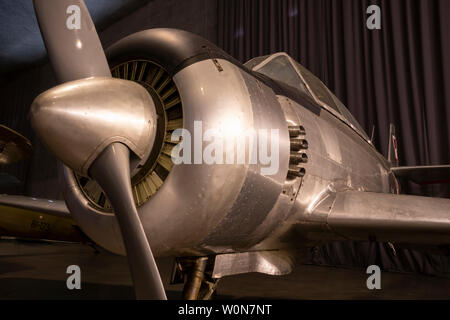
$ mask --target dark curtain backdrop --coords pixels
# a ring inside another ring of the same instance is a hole
[[[387,155],[389,122],[396,125],[400,156],[400,165],[450,164],[450,130],[448,126],[450,122],[450,1],[413,0],[218,0],[218,45],[242,62],[258,56],[285,51],[315,74],[340,98],[369,134],[375,124],[375,145],[382,154]],[[383,270],[407,272],[417,272],[442,276],[450,276],[450,258],[445,256],[398,248],[396,256],[387,244],[373,243],[340,242],[312,248],[309,257],[309,263],[323,265],[351,267],[366,267],[371,264],[378,264]],[[449,184],[420,187],[411,184],[403,186],[408,193],[450,197]],[[366,25],[366,9],[371,3],[381,6],[381,30],[367,30]]]
[[[218,45],[244,63],[253,57],[281,51],[285,51],[319,77],[349,109],[370,136],[373,124],[375,127],[375,145],[382,154],[387,155],[389,123],[395,123],[399,145],[400,165],[450,164],[450,130],[448,126],[450,122],[450,1],[446,0],[300,0],[218,0]],[[405,185],[405,190],[411,193],[450,197],[450,185],[421,186]],[[366,9],[372,3],[381,7],[381,30],[370,30],[366,28]]]

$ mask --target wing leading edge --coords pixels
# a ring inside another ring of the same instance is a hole
[[[425,184],[446,183],[450,182],[450,165],[438,165],[434,166],[412,166],[396,167],[392,167],[391,170],[396,177],[409,180],[418,184]]]
[[[23,238],[52,240],[76,242],[84,242],[88,241],[87,237],[80,231],[75,222],[71,217],[64,201],[39,199],[21,196],[5,195],[0,195],[0,236],[22,237]]]
[[[436,198],[407,195],[403,195],[354,191],[346,191],[330,194],[331,198],[315,208],[315,212],[326,219],[326,223],[330,229],[346,239],[362,241],[373,240],[379,241],[418,244],[430,244],[435,245],[450,244],[450,199]]]

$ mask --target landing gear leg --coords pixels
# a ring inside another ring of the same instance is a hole
[[[204,279],[204,275],[208,259],[207,257],[201,257],[196,259],[193,266],[188,275],[188,277],[183,290],[183,299],[188,300],[197,300],[198,298],[201,286]]]
[[[205,278],[202,284],[198,299],[205,300],[209,300],[213,299],[216,293],[217,283],[218,285],[218,279],[213,279],[208,277],[208,279]]]
[[[207,257],[200,257],[196,258],[180,258],[176,259],[174,271],[173,270],[171,284],[184,283],[182,298],[186,300],[208,300],[213,298],[216,291],[218,280],[212,278],[210,273],[212,268],[211,260]]]

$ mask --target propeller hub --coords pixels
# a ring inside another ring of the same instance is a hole
[[[52,88],[38,96],[34,101],[31,107],[31,120],[34,128],[52,153],[64,163],[75,171],[86,176],[92,163],[107,146],[116,142],[124,144],[140,159],[147,158],[155,141],[157,118],[154,102],[145,88],[135,82],[112,78],[94,77],[68,82]]]

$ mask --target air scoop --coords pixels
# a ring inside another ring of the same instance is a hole
[[[38,96],[34,101],[31,107],[31,119],[33,126],[50,151],[64,163],[75,171],[86,176],[92,163],[108,145],[117,142],[124,144],[141,160],[147,156],[153,145],[156,132],[156,114],[154,102],[145,88],[132,81],[102,77],[94,77],[68,82],[52,88]]]

